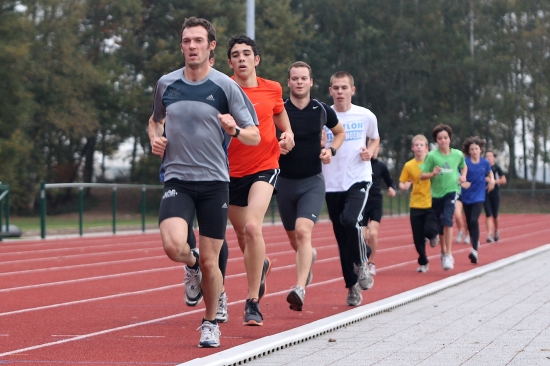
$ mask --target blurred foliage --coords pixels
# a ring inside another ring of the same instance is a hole
[[[353,102],[366,107],[376,113],[384,147],[384,154],[397,172],[410,156],[410,138],[420,132],[430,138],[432,127],[440,122],[450,124],[454,131],[453,144],[457,148],[467,136],[480,135],[498,152],[509,172],[510,185],[514,185],[516,176],[536,176],[538,168],[548,162],[550,65],[550,0],[426,0],[422,1],[384,0],[256,0],[256,36],[262,56],[257,75],[279,81],[287,95],[286,70],[293,61],[302,60],[312,65],[314,81],[313,97],[331,103],[328,91],[330,76],[340,69],[354,74],[357,91]],[[14,212],[23,213],[34,208],[40,181],[65,182],[104,180],[105,166],[94,167],[94,153],[112,157],[123,141],[132,141],[130,182],[157,183],[159,159],[151,155],[146,129],[155,83],[162,75],[182,66],[180,47],[181,23],[191,15],[211,20],[217,30],[216,68],[228,74],[226,49],[228,38],[245,32],[246,0],[26,0],[18,1],[0,0],[0,181],[11,186]]]

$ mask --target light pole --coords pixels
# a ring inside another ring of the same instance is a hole
[[[247,5],[246,26],[246,33],[249,38],[254,39],[255,39],[255,0],[247,0]]]

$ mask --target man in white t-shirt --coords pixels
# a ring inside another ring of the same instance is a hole
[[[352,97],[355,92],[354,80],[351,74],[341,71],[332,75],[329,90],[334,102],[332,107],[335,111],[346,132],[346,137],[337,154],[332,150],[334,155],[330,164],[322,165],[326,183],[326,199],[327,207],[339,249],[342,270],[346,286],[348,290],[347,303],[351,306],[357,306],[361,304],[362,298],[360,290],[366,290],[372,287],[374,281],[367,267],[367,246],[362,235],[360,223],[372,181],[372,170],[370,160],[379,144],[379,136],[376,116],[369,110],[351,103]],[[325,128],[328,149],[333,138],[332,132]]]

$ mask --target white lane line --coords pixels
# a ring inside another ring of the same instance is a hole
[[[93,277],[89,277],[77,279],[61,281],[30,285],[10,288],[0,289],[0,293],[4,293],[22,290],[25,290],[41,288],[52,286],[61,285],[72,284],[82,282],[97,280],[101,280],[117,278],[128,276],[139,275],[150,273],[166,271],[177,269],[181,269],[183,267],[181,265],[177,266],[158,268],[129,272],[120,273]]]
[[[115,274],[95,277],[85,278],[70,280],[39,284],[17,287],[0,289],[0,293],[17,290],[43,287],[53,285],[60,285],[98,279],[110,278],[134,274],[140,274],[149,271],[153,272],[156,271],[163,271],[167,269],[182,268],[182,265],[178,265],[171,267],[164,267],[141,271],[127,272],[119,274]],[[93,263],[81,265],[48,268],[32,270],[27,270],[5,273],[0,273],[0,276],[14,275],[19,274],[29,274],[39,272],[61,269],[74,269],[98,265],[108,265],[117,264],[155,259],[167,259],[165,255],[158,256],[125,260]],[[271,253],[269,253],[270,258],[282,255],[293,254],[294,252],[291,248],[289,250]],[[317,249],[333,248],[336,244],[329,244],[331,245],[320,246],[316,246]],[[228,262],[241,261],[242,257],[228,259]]]
[[[130,324],[118,327],[81,335],[71,338],[32,346],[1,353],[0,357],[16,354],[29,351],[43,348],[66,343],[80,340],[106,334],[114,332],[151,324],[173,319],[198,313],[204,312],[204,309],[200,309],[192,310],[187,312],[175,314],[142,322]],[[266,294],[265,297],[269,297],[284,294],[286,295],[288,291],[286,290],[278,293]],[[245,300],[244,299],[228,303],[228,306],[239,304],[244,304]]]
[[[80,336],[82,335],[51,335],[51,337],[58,338],[76,337]]]
[[[0,313],[0,317],[8,316],[42,310],[57,308],[61,307],[88,303],[98,301],[111,299],[134,295],[139,295],[154,292],[160,291],[167,290],[179,287],[183,287],[182,283],[170,285],[150,289],[142,290],[131,292],[122,293],[100,297],[73,301],[64,303],[54,304],[32,308],[22,309],[8,312]]]
[[[45,272],[60,270],[72,270],[80,268],[84,268],[96,266],[111,265],[115,265],[134,262],[149,261],[155,259],[167,259],[166,255],[159,255],[161,256],[156,256],[140,258],[126,259],[122,260],[118,259],[114,259],[110,261],[74,265],[55,267],[42,268],[38,269],[17,271],[10,272],[0,273],[0,276],[9,276],[19,274],[27,274]]]
[[[4,261],[0,262],[0,265],[5,265],[22,264],[29,263],[38,262],[42,263],[49,260],[54,261],[61,259],[66,260],[82,258],[82,257],[87,258],[99,256],[113,255],[117,255],[127,253],[139,253],[151,251],[162,251],[162,248],[160,247],[153,249],[145,249],[147,248],[139,249],[131,249],[115,251],[83,253],[57,256],[38,258],[27,259],[23,259],[8,261]]]
[[[69,251],[87,250],[101,248],[103,249],[113,247],[119,247],[127,245],[133,245],[131,246],[142,245],[151,245],[150,249],[155,249],[159,247],[160,240],[151,241],[123,242],[115,242],[107,244],[95,245],[88,245],[80,246],[83,244],[76,243],[69,247],[55,248],[36,250],[28,251],[8,252],[2,253],[3,257],[9,256],[22,255],[28,255],[30,252],[34,255],[38,254],[42,254],[55,253]],[[146,247],[141,249],[147,249]]]

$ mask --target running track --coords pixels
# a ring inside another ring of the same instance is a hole
[[[174,365],[302,325],[350,309],[346,304],[347,291],[342,280],[337,248],[330,222],[320,222],[314,228],[314,243],[319,255],[314,267],[313,283],[308,287],[304,312],[295,312],[288,309],[286,294],[295,281],[295,256],[280,225],[264,226],[264,236],[273,267],[267,281],[268,291],[261,304],[264,320],[263,327],[246,327],[241,324],[247,285],[242,257],[233,230],[227,232],[230,254],[225,287],[229,297],[229,322],[221,325],[223,347],[216,349],[201,349],[197,347],[200,332],[196,330],[200,323],[204,304],[196,308],[184,306],[183,269],[169,260],[162,250],[159,234],[123,235],[35,241],[10,241],[0,244],[0,364],[76,365],[81,364],[112,365]],[[431,262],[430,273],[415,273],[417,256],[412,241],[408,217],[382,219],[375,283],[371,290],[362,292],[364,305],[474,268],[467,257],[471,247],[463,244],[454,244],[455,270],[444,272],[439,264],[438,248],[427,247]],[[501,220],[501,242],[490,244],[482,243],[480,250],[480,266],[545,244],[550,233],[549,215],[502,215]]]

